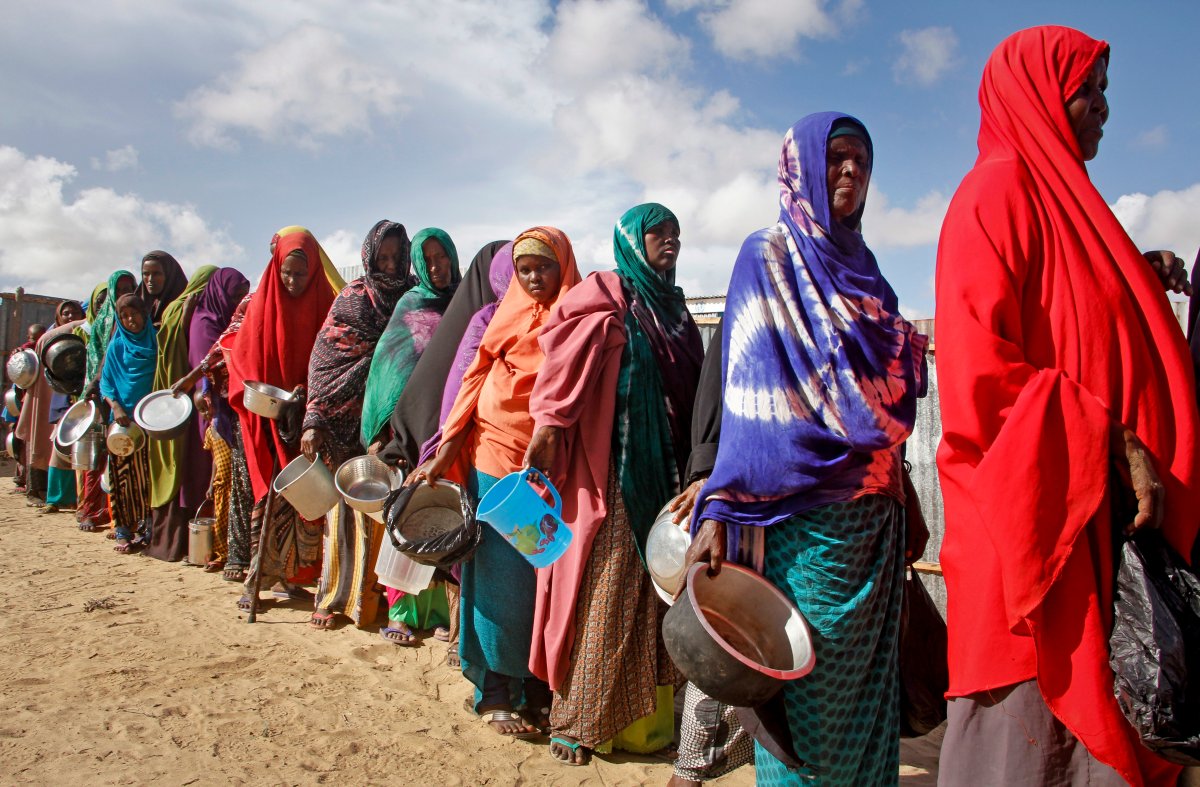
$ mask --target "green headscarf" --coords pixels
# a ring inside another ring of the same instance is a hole
[[[375,349],[364,393],[360,438],[364,446],[369,446],[382,429],[392,413],[417,362],[433,334],[461,279],[457,249],[448,234],[436,227],[420,230],[412,239],[410,257],[417,283],[401,297]],[[440,290],[433,286],[423,251],[423,243],[429,239],[438,240],[451,260],[451,281],[447,288]]]
[[[614,230],[614,253],[618,272],[638,294],[647,306],[666,321],[677,321],[687,306],[682,288],[675,286],[675,272],[674,267],[663,275],[656,272],[646,259],[645,236],[650,229],[669,220],[679,223],[675,214],[663,205],[656,203],[646,203],[634,207],[621,216]]]
[[[119,270],[110,275],[107,283],[99,285],[93,292],[87,317],[92,329],[87,341],[86,378],[91,381],[100,370],[116,320],[116,297],[110,295],[115,292],[118,281],[124,277],[128,277],[136,284],[136,279],[130,271]],[[92,309],[101,290],[111,293],[99,310]]]
[[[180,295],[162,311],[162,323],[158,330],[158,357],[152,390],[162,390],[168,388],[190,371],[187,350],[187,326],[183,319],[187,298],[203,291],[218,267],[209,265],[198,269]],[[172,502],[179,493],[182,475],[186,468],[180,466],[184,448],[183,441],[192,437],[190,428],[182,436],[168,440],[157,439],[149,441],[149,450],[151,485],[151,506],[156,508]]]

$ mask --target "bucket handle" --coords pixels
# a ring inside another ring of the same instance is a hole
[[[536,482],[549,491],[554,501],[553,511],[556,517],[561,518],[562,512],[562,503],[561,498],[556,489],[546,476],[539,469],[532,467],[528,467],[525,472],[525,481],[531,486]]]

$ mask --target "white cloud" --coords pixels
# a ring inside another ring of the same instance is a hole
[[[1200,213],[1200,182],[1182,190],[1164,190],[1151,195],[1137,193],[1121,196],[1112,207],[1115,214],[1137,245],[1144,250],[1165,249],[1174,251],[1188,261],[1195,259],[1200,243],[1200,223],[1195,219]]]
[[[242,260],[242,249],[222,231],[211,228],[192,206],[144,199],[135,194],[121,194],[107,188],[87,188],[70,197],[63,192],[78,171],[71,164],[48,157],[29,157],[16,148],[0,145],[0,287],[7,289],[19,285],[35,292],[82,297],[100,280],[119,267],[135,269],[146,250],[163,247],[173,253],[189,273],[201,264],[228,265]]]
[[[117,149],[106,151],[103,160],[92,156],[91,163],[93,169],[109,172],[116,172],[128,169],[137,169],[139,161],[139,155],[137,149],[131,144]]]
[[[288,142],[304,147],[316,147],[322,139],[354,132],[368,132],[372,115],[393,116],[403,109],[404,88],[392,74],[353,55],[341,34],[310,23],[304,24],[255,52],[240,56],[238,67],[219,76],[214,84],[195,89],[176,105],[176,115],[192,123],[188,136],[193,143],[221,148],[237,147],[231,131],[246,130],[265,140]]]
[[[362,258],[361,253],[363,239],[354,231],[340,229],[319,240],[320,244],[334,264],[339,270],[348,268],[357,267],[361,272]]]
[[[893,249],[935,245],[938,240],[942,223],[949,205],[949,198],[938,191],[933,191],[919,198],[912,208],[894,207],[885,193],[877,188],[871,188],[863,218],[863,234],[872,248],[881,249]]]
[[[790,0],[784,3],[773,0],[668,0],[667,7],[677,11],[699,11],[699,18],[718,51],[730,58],[740,60],[766,59],[781,56],[793,58],[797,56],[800,39],[828,38],[837,34],[844,24],[858,14],[862,6],[861,0],[846,0],[834,4],[821,0]]]
[[[899,35],[902,52],[893,65],[893,75],[898,84],[914,83],[923,86],[931,86],[943,77],[957,63],[958,38],[950,27],[929,27],[921,29],[902,31]]]
[[[1159,125],[1146,130],[1137,135],[1133,142],[1134,147],[1145,149],[1156,150],[1165,148],[1169,141],[1169,134],[1167,126],[1163,125]]]
[[[645,6],[637,0],[574,0],[560,5],[555,18],[555,30],[548,42],[545,52],[547,71],[553,80],[577,90],[592,85],[597,81],[630,74],[662,75],[687,60],[690,48],[688,40],[673,33],[665,24],[651,24]]]

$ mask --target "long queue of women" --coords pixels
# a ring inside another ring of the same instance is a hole
[[[499,733],[521,739],[550,735],[550,754],[573,766],[614,748],[649,754],[679,741],[674,784],[700,783],[753,760],[759,783],[894,784],[898,770],[897,634],[905,564],[921,557],[927,535],[901,454],[925,388],[927,339],[899,314],[897,298],[865,243],[860,223],[875,155],[868,129],[849,114],[819,113],[802,118],[786,135],[779,163],[779,222],[746,238],[733,268],[721,336],[706,353],[675,278],[681,234],[677,217],[660,203],[634,206],[615,223],[612,270],[582,277],[566,233],[539,225],[479,249],[464,275],[449,234],[380,220],[362,243],[363,276],[345,286],[310,231],[295,226],[278,231],[256,290],[233,268],[201,267],[189,280],[173,257],[158,250],[97,286],[85,312],[64,303],[55,331],[86,330],[88,390],[120,424],[153,389],[193,393],[200,415],[192,432],[109,462],[111,494],[102,492],[98,472],[83,473],[77,518],[85,531],[113,522],[116,550],[178,561],[185,552],[187,520],[211,497],[219,529],[209,570],[247,584],[238,606],[248,607],[256,573],[275,599],[313,599],[312,627],[330,630],[343,618],[368,628],[386,606],[383,638],[401,647],[419,644],[414,629],[435,628],[476,693],[470,707]],[[1197,407],[1194,365],[1163,291],[1189,291],[1182,264],[1168,253],[1139,254],[1086,174],[1107,118],[1108,45],[1064,27],[1017,32],[998,47],[983,72],[980,156],[949,208],[938,253],[938,349],[944,441],[939,454],[947,528],[941,558],[949,593],[951,700],[940,775],[943,784],[1172,784],[1180,770],[1143,747],[1113,698],[1106,636],[1112,600],[1111,533],[1157,525],[1179,553],[1190,556],[1198,522]],[[377,587],[372,568],[384,528],[342,503],[320,521],[306,521],[278,497],[268,543],[257,546],[272,474],[300,454],[337,465],[367,451],[408,469],[408,484],[454,479],[477,500],[504,475],[532,466],[547,473],[559,490],[576,539],[561,561],[536,571],[490,527],[474,555],[437,586],[415,596]],[[750,565],[788,595],[812,627],[817,668],[781,692],[790,743],[782,753],[753,741],[739,713],[685,686],[682,729],[674,730],[674,691],[685,684],[662,647],[660,602],[642,561],[646,531],[665,503],[694,534],[690,560]],[[251,416],[242,400],[246,380],[295,391],[304,404],[278,423]],[[23,431],[33,466],[44,466],[47,422]],[[50,418],[35,390],[25,410]],[[51,465],[51,495],[69,487]]]

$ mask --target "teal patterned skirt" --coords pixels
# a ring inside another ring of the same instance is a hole
[[[868,495],[850,502],[819,506],[766,529],[764,575],[793,600],[806,617],[813,634],[817,664],[811,674],[784,687],[783,697],[794,748],[804,767],[792,771],[757,744],[755,758],[757,785],[891,785],[898,781],[899,745],[898,629],[903,587],[903,508],[895,499],[880,495]]]

